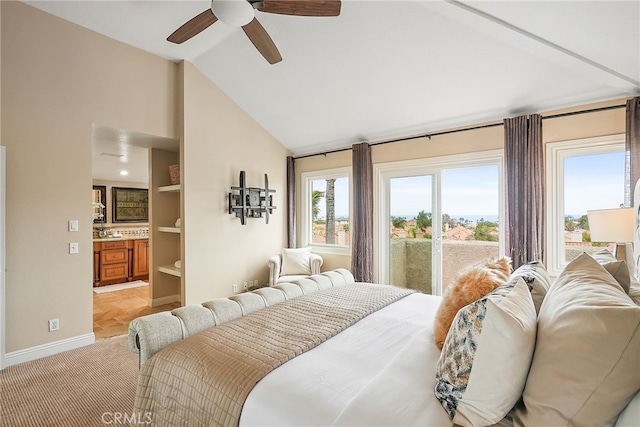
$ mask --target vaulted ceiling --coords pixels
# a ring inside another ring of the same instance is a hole
[[[297,17],[256,12],[256,17],[271,36],[284,60],[272,66],[259,54],[242,30],[219,21],[180,46],[166,41],[167,36],[186,21],[211,6],[210,1],[49,1],[26,1],[26,3],[126,43],[171,60],[188,60],[194,65],[294,154],[304,154],[342,147],[361,141],[376,141],[437,131],[442,129],[498,120],[521,113],[542,111],[640,94],[640,1],[463,1],[447,0],[385,1],[343,0],[339,17]]]

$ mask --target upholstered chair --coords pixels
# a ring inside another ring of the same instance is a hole
[[[319,274],[323,261],[321,256],[310,252],[312,248],[302,248],[288,249],[284,248],[281,254],[271,256],[268,261],[269,270],[269,286],[273,286],[279,283],[295,280],[315,274]]]

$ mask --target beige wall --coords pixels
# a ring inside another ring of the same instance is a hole
[[[503,148],[503,126],[491,127],[436,136],[430,139],[422,138],[387,144],[376,145],[372,147],[372,160],[373,164],[490,150]],[[625,108],[604,111],[543,120],[543,139],[544,143],[625,133]],[[296,178],[300,183],[301,173],[341,167],[349,167],[351,163],[351,151],[344,151],[323,156],[313,156],[296,160]],[[322,254],[324,259],[323,270],[339,267],[351,268],[351,256]],[[626,98],[555,111],[542,112],[543,116],[556,115],[554,114],[625,104]],[[301,189],[299,185],[297,189],[298,213],[301,208]],[[302,230],[299,216],[297,230]]]
[[[19,2],[2,2],[2,106],[2,142],[7,148],[7,230],[6,351],[10,352],[92,333],[92,222],[90,209],[92,174],[92,124],[96,123],[166,137],[174,137],[174,96],[177,65],[74,25]],[[60,318],[60,331],[48,333],[47,320]],[[67,232],[68,219],[79,219],[79,233]],[[80,254],[68,255],[68,243],[79,242]]]
[[[287,150],[271,136],[204,76],[191,63],[184,63],[184,134],[181,148],[183,167],[183,219],[185,303],[190,304],[230,295],[233,284],[256,279],[263,285],[268,281],[267,260],[269,256],[280,252],[286,235],[285,194]],[[264,219],[247,219],[246,225],[241,225],[240,219],[227,213],[228,194],[231,186],[237,186],[240,170],[246,170],[246,185],[254,187],[264,187],[264,173],[268,174],[270,187],[276,189],[273,200],[276,208],[267,225]]]
[[[2,54],[2,143],[7,146],[7,308],[6,349],[8,353],[92,333],[92,329],[91,170],[92,124],[97,124],[156,136],[181,139],[183,247],[184,301],[194,303],[231,294],[231,285],[252,279],[266,284],[268,272],[266,261],[271,254],[279,252],[285,240],[285,180],[287,150],[254,121],[190,64],[179,65],[128,46],[47,14],[20,2],[2,2],[1,26]],[[250,219],[245,226],[226,212],[228,191],[237,183],[240,170],[247,170],[247,184],[261,187],[266,172],[271,186],[277,190],[273,201],[277,208],[268,225],[259,219]],[[47,329],[47,320],[60,318],[60,331],[51,333]],[[68,219],[79,219],[80,231],[74,234],[67,231]],[[69,256],[67,244],[72,241],[79,242],[80,254]]]

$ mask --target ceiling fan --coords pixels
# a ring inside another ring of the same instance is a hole
[[[271,65],[281,61],[282,57],[270,36],[256,18],[255,11],[285,15],[327,17],[340,15],[341,0],[212,0],[211,7],[188,21],[172,33],[167,39],[170,42],[178,44],[183,43],[201,32],[219,20],[229,25],[242,28],[247,36],[261,54]]]

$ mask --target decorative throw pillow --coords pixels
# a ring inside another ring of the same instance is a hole
[[[632,300],[635,304],[640,306],[640,281],[638,281],[634,279],[632,279],[628,295]]]
[[[531,293],[523,278],[516,277],[483,298],[464,307],[458,312],[452,324],[437,366],[435,394],[449,415],[454,424],[465,426],[493,425],[503,419],[520,399],[526,380],[536,339],[536,313]]]
[[[532,296],[536,311],[538,313],[545,296],[551,285],[551,280],[544,264],[540,261],[533,261],[522,265],[513,272],[510,279],[511,280],[518,277],[522,277],[529,288]]]
[[[584,253],[567,265],[547,294],[538,317],[538,330],[535,351],[523,395],[523,406],[517,409],[515,415],[515,425],[564,425],[586,425],[611,426],[640,387],[640,308],[631,301],[611,275],[588,254]]]
[[[508,256],[496,260],[491,259],[470,267],[460,272],[449,286],[438,309],[434,322],[434,333],[436,345],[442,350],[443,345],[452,321],[459,309],[481,298],[498,287],[506,283],[511,272],[511,260]]]
[[[629,269],[625,260],[617,260],[613,254],[605,248],[591,255],[594,259],[606,269],[616,280],[627,294],[629,294],[631,281]]]
[[[311,275],[310,260],[311,248],[307,247],[305,248],[296,248],[292,249],[284,248],[282,250],[282,261],[280,275]]]

